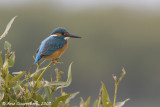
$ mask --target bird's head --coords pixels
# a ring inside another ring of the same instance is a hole
[[[73,38],[82,38],[79,36],[77,36],[69,33],[65,28],[59,27],[55,29],[54,30],[51,34],[51,36],[60,36],[64,38],[65,39],[69,39],[70,37]]]

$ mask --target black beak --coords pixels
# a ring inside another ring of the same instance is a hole
[[[69,36],[67,37],[76,38],[82,38],[82,37],[70,34],[66,36]]]

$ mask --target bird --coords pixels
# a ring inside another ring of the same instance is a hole
[[[54,62],[58,62],[57,61],[60,57],[66,50],[68,46],[68,39],[71,38],[82,38],[81,36],[77,36],[69,33],[66,29],[62,27],[57,27],[59,28],[54,29],[52,33],[51,33],[49,37],[45,38],[41,43],[38,49],[37,50],[34,64],[38,63],[41,59],[50,59]]]

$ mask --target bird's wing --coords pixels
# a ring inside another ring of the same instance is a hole
[[[57,50],[61,49],[66,43],[66,40],[56,37],[51,37],[51,38],[45,41],[43,42],[45,42],[42,50],[40,54],[40,56],[42,56],[49,55],[53,53]]]

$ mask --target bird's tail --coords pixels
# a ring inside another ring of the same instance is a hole
[[[28,71],[32,71],[30,70],[32,69],[34,64],[38,63],[38,61],[43,57],[41,56],[36,56],[36,59],[34,57],[33,55],[33,57],[35,60],[35,61],[30,67]]]
[[[41,56],[36,56],[36,58],[34,64],[35,64],[43,57]]]

